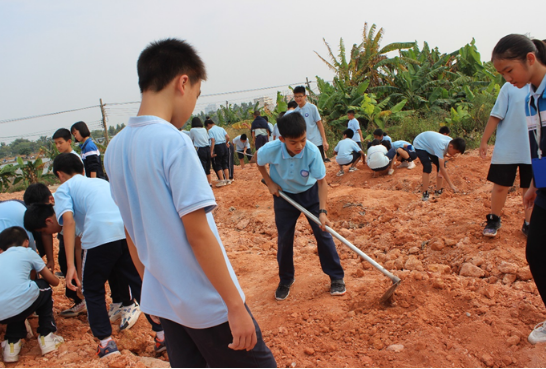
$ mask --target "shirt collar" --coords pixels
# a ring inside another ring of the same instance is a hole
[[[305,146],[301,153],[298,154],[294,156],[292,156],[287,152],[286,145],[285,143],[281,142],[281,148],[282,158],[285,159],[301,159],[303,156],[305,150]],[[306,146],[308,144],[307,142]]]
[[[131,117],[130,117],[127,124],[129,126],[137,127],[140,126],[144,126],[152,124],[160,124],[167,125],[171,127],[175,130],[178,131],[178,130],[174,125],[167,121],[163,119],[156,116],[146,115],[141,116]]]
[[[545,75],[541,83],[535,91],[530,83],[529,88],[530,93],[533,97],[538,98],[542,95],[544,97],[546,97],[546,75]]]

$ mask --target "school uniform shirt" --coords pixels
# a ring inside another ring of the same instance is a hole
[[[496,140],[491,162],[493,164],[531,164],[531,160],[528,131],[526,130],[527,124],[525,113],[525,100],[530,91],[528,86],[519,89],[510,83],[505,83],[501,89],[490,115],[500,119],[496,132]]]
[[[404,148],[404,145],[412,146],[412,144],[406,141],[402,140],[399,140],[392,143],[392,148],[394,148],[396,150],[400,148]]]
[[[307,140],[312,142],[317,146],[323,145],[323,141],[317,123],[321,118],[317,107],[307,101],[304,106],[300,108],[299,105],[293,112],[298,112],[302,115],[305,120],[307,129]]]
[[[386,141],[385,140],[390,142],[392,147],[392,140],[388,135],[384,135],[382,141]]]
[[[268,125],[270,129],[270,134],[269,138],[271,142],[273,139],[273,135],[274,127],[272,123],[268,123]]]
[[[255,118],[251,125],[251,131],[254,132],[255,136],[257,137],[261,135],[266,136],[268,136],[270,128],[269,123],[262,117],[260,116]]]
[[[226,138],[224,137],[228,134],[227,133],[224,128],[214,125],[213,127],[209,129],[208,134],[209,138],[214,139],[215,141],[215,145],[219,144],[226,143]]]
[[[247,148],[247,150],[250,150],[250,146],[248,138],[247,139],[245,142],[241,141],[241,135],[240,135],[233,139],[233,143],[235,146],[237,152],[244,152],[244,149]]]
[[[22,201],[18,200],[8,200],[0,202],[0,232],[8,228],[15,226],[21,227],[26,230],[24,226],[24,215],[27,208]],[[32,250],[36,251],[36,244],[32,233],[27,231],[27,234],[29,238],[29,246]]]
[[[382,145],[375,145],[377,146],[372,146],[367,150],[367,154],[366,158],[367,164],[371,169],[375,169],[382,168],[388,165],[390,160],[386,155],[388,151],[386,147]]]
[[[145,268],[142,289],[141,309],[146,313],[162,317],[191,328],[205,329],[227,322],[227,310],[226,305],[201,268],[188,241],[182,218],[188,214],[201,209],[205,211],[208,224],[202,225],[210,228],[219,244],[231,278],[244,302],[245,298],[222,244],[211,212],[216,206],[215,199],[195,150],[189,138],[179,133],[172,124],[157,116],[130,117],[126,128],[116,135],[109,145],[105,157],[105,166],[111,181],[112,196],[118,205],[126,228],[138,251],[139,257]]]
[[[91,172],[96,172],[96,176],[99,178],[104,178],[104,175],[102,167],[101,155],[96,145],[90,136],[83,144],[80,144],[81,152],[81,158],[84,164],[85,172],[88,177]]]
[[[526,108],[526,116],[529,135],[530,151],[532,159],[538,158],[538,148],[540,147],[542,154],[542,160],[546,160],[546,75],[536,90],[531,85],[529,94],[526,98],[525,104]],[[535,204],[546,210],[546,187],[538,188]],[[540,146],[537,143],[536,135],[537,131],[539,119],[541,117]],[[534,173],[535,178],[538,173]],[[533,167],[533,171],[537,170]]]
[[[351,139],[347,138],[340,141],[334,150],[337,154],[336,158],[336,162],[341,165],[349,164],[353,159],[353,152],[360,152],[361,150],[357,143]]]
[[[201,127],[194,127],[189,131],[189,135],[195,147],[199,148],[202,147],[206,147],[210,146],[209,135],[205,128]],[[224,140],[225,142],[225,137]]]
[[[72,154],[76,155],[80,160],[83,164],[83,161],[80,155],[74,150],[72,150],[71,153]]]
[[[426,131],[416,136],[413,142],[413,145],[415,149],[423,150],[427,152],[431,155],[437,156],[439,159],[443,159],[447,151],[449,144],[452,140],[452,138],[448,136],[432,131]]]
[[[39,295],[39,287],[30,278],[30,274],[33,269],[39,272],[45,267],[45,263],[34,250],[20,246],[13,246],[0,255],[0,286],[0,321],[13,317],[21,313],[32,305]]]
[[[267,143],[260,148],[257,161],[260,166],[270,164],[270,178],[281,187],[283,191],[295,194],[304,192],[311,188],[317,181],[323,179],[326,175],[326,170],[318,147],[309,141],[307,141],[305,147],[298,155],[292,156],[289,154],[284,143],[279,140]]]
[[[358,131],[360,128],[359,122],[355,117],[348,122],[348,128],[353,130],[354,134],[352,138],[353,141],[357,142],[361,142],[360,135]]]
[[[118,208],[111,197],[109,182],[96,178],[90,178],[80,175],[75,175],[60,186],[54,194],[55,202],[54,208],[57,219],[60,225],[63,226],[63,214],[67,212],[72,212],[74,217],[77,229],[82,231],[81,242],[82,248],[87,250],[114,241],[125,239],[124,227],[122,219]]]

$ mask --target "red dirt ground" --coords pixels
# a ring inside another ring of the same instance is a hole
[[[298,222],[295,243],[296,282],[287,301],[276,302],[274,292],[278,283],[276,256],[276,230],[271,198],[256,168],[236,168],[234,184],[214,190],[218,203],[215,218],[228,254],[247,297],[247,303],[261,326],[265,340],[275,355],[279,367],[543,367],[546,363],[545,344],[531,345],[526,340],[534,325],[546,319],[546,310],[531,278],[525,258],[525,238],[521,231],[523,211],[519,189],[510,193],[503,214],[503,226],[496,238],[486,239],[481,235],[485,216],[489,212],[491,184],[485,180],[489,162],[479,158],[476,150],[448,162],[448,170],[460,193],[445,192],[439,199],[424,203],[420,200],[421,168],[396,170],[393,176],[372,177],[372,171],[360,165],[359,171],[336,178],[338,168],[333,162],[327,165],[329,219],[339,233],[402,279],[392,307],[381,306],[378,299],[391,285],[390,280],[359,258],[345,246],[336,241],[346,275],[347,295],[333,298],[329,293],[329,279],[320,269],[314,238],[303,215]],[[96,346],[84,315],[74,319],[57,318],[59,333],[67,341],[58,351],[42,357],[36,339],[28,340],[17,363],[5,367],[132,367],[157,366],[167,363],[142,357],[153,357],[152,331],[144,317],[130,331],[114,334],[123,355],[101,361],[94,356]],[[54,291],[56,314],[69,306],[62,282]],[[22,198],[22,193],[0,195],[0,199]],[[38,319],[31,319],[31,325],[36,329]]]

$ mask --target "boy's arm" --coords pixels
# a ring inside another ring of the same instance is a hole
[[[144,266],[140,260],[138,254],[136,247],[133,242],[129,234],[128,233],[126,228],[124,228],[129,251],[131,256],[131,258],[140,276],[141,280],[145,279],[144,278],[144,270],[145,270]]]
[[[227,346],[235,350],[250,350],[255,346],[257,339],[254,324],[242,300],[238,290],[232,280],[228,269],[220,246],[216,238],[208,225],[208,221],[204,209],[200,209],[186,215],[181,218],[185,228],[188,241],[200,266],[211,283],[221,296],[228,309],[228,320],[233,338],[233,342]]]
[[[59,283],[59,279],[46,267],[43,268],[39,273],[43,278],[46,281],[51,285],[53,286],[57,286]]]
[[[358,132],[360,136],[361,142],[365,142],[364,141],[362,133],[362,130],[360,129],[358,129]]]
[[[81,259],[82,254],[81,241],[81,237],[77,236],[75,240],[75,249],[76,269],[78,273],[78,276],[79,280],[82,280],[82,257]]]
[[[81,285],[80,281],[77,275],[76,270],[74,263],[75,248],[76,226],[74,218],[72,212],[67,211],[62,215],[63,223],[63,233],[65,248],[67,264],[67,273],[65,277],[67,287],[75,292]],[[72,285],[72,280],[76,281],[76,286]]]
[[[211,157],[214,157],[214,151],[215,139],[211,137],[210,139],[211,141]]]
[[[46,256],[47,261],[46,266],[49,270],[53,271],[55,266],[55,263],[53,249],[53,236],[50,234],[41,233],[41,237]]]
[[[322,209],[327,210],[327,197],[328,185],[325,177],[324,179],[318,180],[317,179],[318,187],[319,205],[319,209]],[[330,225],[331,223],[328,219],[326,214],[324,213],[320,213],[319,216],[319,221],[320,219],[322,225],[321,226],[322,230],[325,231],[325,227],[326,225]]]
[[[530,209],[534,206],[534,202],[536,198],[537,189],[534,184],[534,179],[532,179],[529,188],[524,195],[523,201],[524,205],[524,207],[526,210]]]
[[[484,133],[481,140],[479,152],[482,159],[486,158],[487,151],[488,141],[493,133],[496,129],[501,119],[493,116],[490,116],[488,120],[487,124],[485,128]]]
[[[266,183],[267,186],[271,194],[274,195],[278,197],[280,196],[278,191],[282,190],[282,188],[276,183],[270,177],[266,167],[264,166],[260,166],[258,163],[258,169]],[[256,160],[257,163],[258,156],[258,152],[256,152],[255,154]]]
[[[226,141],[226,146],[230,147],[229,146],[230,138],[228,134],[226,133],[225,137]]]
[[[444,164],[446,160],[438,158],[440,168],[440,172],[444,178],[450,186],[453,191],[453,192],[457,192],[458,190],[454,185],[450,179]]]
[[[319,129],[323,142],[323,147],[325,152],[329,149],[329,145],[326,137],[324,127],[322,121],[323,120],[320,120],[316,122],[317,126]]]

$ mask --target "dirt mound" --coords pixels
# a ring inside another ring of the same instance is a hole
[[[543,367],[546,362],[545,344],[529,345],[527,337],[534,325],[545,319],[546,312],[532,280],[525,259],[525,238],[520,230],[523,219],[523,211],[518,190],[510,193],[503,212],[503,226],[496,238],[486,240],[481,234],[485,217],[489,210],[491,184],[485,181],[489,163],[480,159],[476,150],[448,162],[448,170],[461,193],[444,192],[440,198],[423,203],[420,198],[421,168],[396,170],[394,175],[374,178],[371,171],[360,165],[358,171],[336,178],[338,167],[333,163],[327,164],[329,191],[329,218],[339,233],[403,280],[396,293],[394,306],[386,308],[378,303],[380,297],[391,284],[390,280],[361,260],[345,246],[336,241],[344,269],[348,293],[341,297],[330,297],[329,279],[321,270],[311,229],[303,215],[298,221],[295,242],[296,281],[287,300],[278,303],[273,297],[278,281],[276,255],[276,232],[272,200],[256,168],[236,169],[234,184],[214,190],[219,206],[214,214],[224,244],[247,297],[247,302],[261,326],[265,339],[281,367]],[[59,333],[68,341],[57,351],[42,358],[35,340],[30,340],[24,348],[18,366],[48,367],[55,366],[152,366],[160,363],[137,357],[153,357],[152,332],[144,317],[130,331],[115,334],[119,347],[125,351],[118,358],[100,361],[93,356],[96,346],[85,318],[57,319]],[[55,309],[56,313],[69,306],[62,283],[55,290]],[[38,321],[34,319],[30,321],[35,330]],[[21,198],[21,193],[10,197]]]

